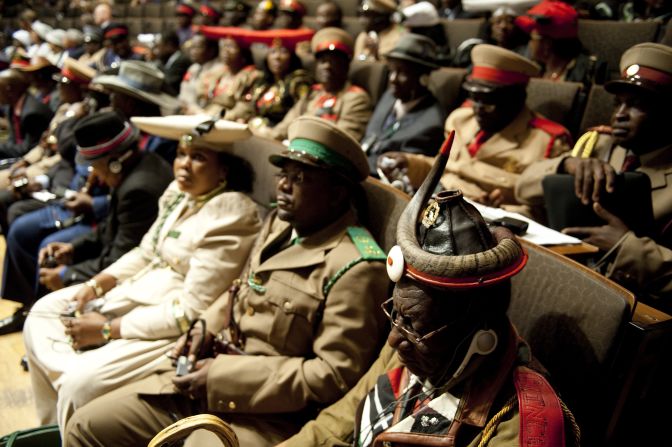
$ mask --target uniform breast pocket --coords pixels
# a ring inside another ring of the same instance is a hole
[[[302,355],[312,350],[312,341],[314,337],[314,331],[321,318],[323,299],[316,294],[298,287],[283,278],[279,279],[274,278],[267,288],[268,301],[274,313],[273,323],[269,334],[270,338],[269,342],[278,348],[287,355]]]

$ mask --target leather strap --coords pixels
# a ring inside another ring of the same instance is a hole
[[[565,443],[564,419],[562,410],[559,400],[552,387],[542,375],[524,366],[520,366],[514,370],[514,384],[517,392],[519,407],[520,423],[519,442],[521,446],[563,447]]]

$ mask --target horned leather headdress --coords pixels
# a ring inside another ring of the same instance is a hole
[[[444,191],[432,198],[432,194],[445,168],[454,136],[453,131],[444,143],[431,171],[402,214],[397,227],[397,245],[390,250],[387,260],[388,275],[395,283],[404,275],[423,283],[439,288],[462,289],[479,287],[499,283],[518,273],[527,262],[527,254],[509,230],[501,227],[490,229],[476,208],[464,200],[461,191]]]

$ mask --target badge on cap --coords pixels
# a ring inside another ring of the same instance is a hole
[[[640,69],[640,66],[637,64],[632,64],[634,65],[630,65],[626,70],[626,75],[629,77],[636,76]]]
[[[432,227],[436,221],[439,215],[440,207],[437,201],[432,201],[425,209],[422,216],[422,225],[428,228]]]

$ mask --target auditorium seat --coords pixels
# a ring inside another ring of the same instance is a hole
[[[388,75],[388,70],[387,65],[381,62],[372,62],[352,61],[349,74],[349,78],[352,83],[365,89],[369,94],[374,105],[376,104],[387,87]]]
[[[651,41],[655,41],[658,33],[659,25],[657,21],[633,22],[608,21],[580,19],[578,25],[578,36],[585,48],[591,53],[596,55],[601,59],[607,62],[609,73],[609,79],[619,78],[619,64],[621,56],[625,50],[638,43]]]
[[[607,92],[603,86],[599,85],[593,85],[589,93],[584,113],[581,121],[580,128],[581,132],[585,132],[589,128],[599,125],[606,125],[610,124],[611,115],[614,108],[614,96]]]
[[[527,103],[530,108],[547,118],[562,124],[574,135],[577,133],[581,117],[583,113],[583,102],[580,96],[583,86],[581,83],[571,82],[559,82],[537,78],[531,78],[526,92],[528,93]]]
[[[352,36],[356,39],[356,38],[364,29],[362,25],[357,17],[343,17],[343,28]]]
[[[621,392],[619,379],[612,368],[619,354],[619,350],[635,304],[634,296],[626,290],[584,266],[542,247],[523,241],[529,256],[528,264],[512,281],[512,297],[508,313],[520,334],[530,343],[533,353],[549,371],[551,382],[558,391],[561,397],[573,412],[582,431],[582,445],[601,446],[609,420],[617,415],[613,407]]]
[[[485,19],[481,18],[475,19],[460,19],[448,20],[442,19],[441,22],[444,28],[452,54],[462,42],[470,38],[478,37],[480,31],[485,23]]]
[[[162,15],[162,5],[158,3],[146,3],[143,7],[143,16],[150,18],[160,18]]]
[[[467,71],[466,69],[456,68],[441,68],[431,73],[429,84],[429,88],[447,113],[448,114],[460,105],[464,96],[461,86]]]

